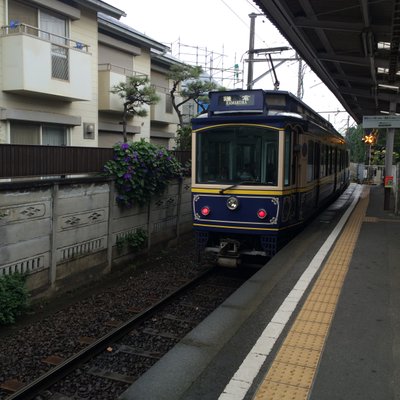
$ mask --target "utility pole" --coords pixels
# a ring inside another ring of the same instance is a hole
[[[258,15],[254,13],[250,13],[252,14],[249,14],[250,20],[250,32],[249,47],[248,54],[249,52],[248,66],[248,70],[247,89],[251,90],[253,86],[253,79],[254,47],[255,25],[255,19]]]
[[[300,59],[299,60],[298,71],[298,78],[297,97],[300,99],[302,99],[304,94],[303,75],[303,65],[302,60],[299,56],[297,52],[296,53],[296,58]]]
[[[273,72],[275,80],[274,85],[274,89],[278,91],[280,83],[277,77],[275,69],[271,55],[271,52],[274,52],[286,50],[290,50],[290,47],[279,47],[260,49],[254,49],[255,25],[255,20],[257,16],[263,16],[264,14],[249,13],[250,21],[250,31],[249,48],[248,53],[249,57],[246,61],[248,62],[248,68],[247,89],[250,90],[253,88],[254,83],[271,71]],[[269,61],[271,65],[271,70],[254,80],[253,77],[253,69],[255,61]],[[268,59],[262,60],[259,59],[255,60],[254,57],[255,54],[259,55],[261,53],[265,53],[268,57]]]

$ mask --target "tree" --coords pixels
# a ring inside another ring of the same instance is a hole
[[[168,74],[168,78],[172,80],[172,86],[170,93],[172,105],[179,119],[176,142],[178,150],[189,150],[191,146],[191,129],[190,125],[185,125],[183,118],[182,106],[191,100],[195,102],[203,111],[206,109],[204,105],[208,103],[208,93],[213,90],[219,89],[224,91],[224,88],[219,88],[216,83],[208,80],[200,79],[203,72],[201,66],[191,66],[186,64],[182,65],[172,65]],[[179,92],[179,90],[184,84],[184,86]],[[178,97],[182,99],[179,102]]]
[[[350,128],[346,136],[350,149],[350,162],[360,163],[367,162],[369,150],[368,145],[363,141],[363,137],[367,134],[361,125],[359,125],[355,128]],[[371,152],[371,158],[370,163],[374,165],[384,165],[385,159],[386,133],[384,129],[379,129],[377,136],[377,141],[372,145]],[[400,145],[400,135],[396,131],[395,137],[393,159],[394,163],[399,161]]]
[[[364,131],[361,125],[354,128],[350,128],[346,136],[350,149],[350,161],[356,163],[361,163],[365,161],[366,153],[365,143],[362,140],[364,135]]]
[[[115,85],[111,91],[112,93],[117,94],[124,100],[123,107],[124,105],[122,122],[123,130],[123,135],[124,143],[127,143],[127,134],[126,130],[127,126],[127,122],[129,117],[133,118],[134,116],[145,117],[147,114],[147,110],[142,106],[156,104],[159,100],[154,87],[150,85],[148,77],[144,76],[131,76],[133,77],[128,77],[126,82],[121,82],[117,85]]]
[[[172,65],[168,76],[173,82],[170,94],[173,107],[178,116],[180,128],[184,126],[183,115],[181,108],[184,104],[192,100],[199,104],[203,101],[207,101],[209,91],[217,89],[218,85],[214,82],[201,79],[201,75],[203,72],[202,67],[198,66],[192,66],[186,64],[182,65]],[[183,99],[178,102],[178,94]],[[185,87],[178,91],[184,82]]]

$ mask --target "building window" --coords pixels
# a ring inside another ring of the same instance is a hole
[[[42,125],[42,143],[40,144],[46,145],[63,146],[67,145],[67,129],[65,126],[55,125]]]
[[[172,99],[170,95],[171,94],[166,94],[166,105],[165,112],[171,114],[173,113],[173,110]]]
[[[38,12],[37,8],[30,6],[26,4],[15,1],[8,1],[8,24],[10,25],[13,23],[20,23],[25,24],[29,27],[38,27]],[[27,28],[27,33],[33,35],[37,35],[37,29],[33,29]]]
[[[67,42],[66,38],[68,34],[68,28],[66,19],[58,15],[40,10],[40,30],[41,36],[52,43],[51,49],[52,69],[52,77],[58,79],[65,80],[69,80],[69,51],[66,46]]]
[[[33,7],[16,1],[13,1],[9,3],[9,25],[11,21],[28,25],[25,28],[27,33],[34,35],[38,35],[39,37],[52,43],[51,48],[52,72],[52,78],[64,80],[69,80],[69,63],[68,34],[68,20],[61,15]]]
[[[28,123],[16,121],[10,121],[10,143],[13,144],[38,145],[44,145],[63,146],[67,145],[67,136],[68,130],[67,126],[52,124]]]
[[[14,121],[10,123],[10,144],[19,144],[36,145],[40,144],[40,125],[27,123],[15,122]]]
[[[51,49],[52,71],[52,78],[54,78],[69,81],[69,52],[67,48],[56,45],[52,45]]]

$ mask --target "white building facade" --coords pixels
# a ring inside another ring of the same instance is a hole
[[[162,55],[168,51],[167,47],[123,24],[118,20],[125,12],[105,3],[94,0],[59,1],[55,0],[1,0],[0,8],[0,143],[67,146],[109,147],[122,139],[122,100],[110,91],[113,86],[133,74],[146,75],[152,82],[152,51]],[[175,134],[177,119],[173,112],[162,113],[157,104],[153,110],[149,109],[148,116],[129,121],[128,132],[130,140],[146,139],[151,140],[153,128],[156,135],[154,141],[171,148],[172,138]],[[168,71],[168,57],[160,56],[165,58],[160,78],[160,67],[156,66],[154,79],[158,82],[162,79],[167,87],[169,81],[161,76]],[[152,115],[156,127],[152,128]]]

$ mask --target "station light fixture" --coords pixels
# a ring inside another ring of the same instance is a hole
[[[364,141],[366,144],[371,145],[375,144],[377,142],[378,132],[375,128],[372,132],[363,136],[362,141]]]

